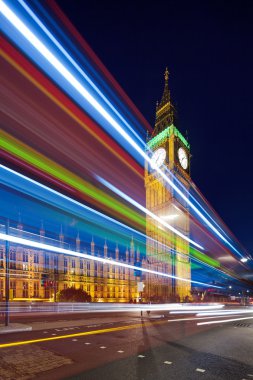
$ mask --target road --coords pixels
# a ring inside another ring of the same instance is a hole
[[[0,357],[1,361],[0,378],[4,380],[9,378],[20,379],[85,379],[90,380],[94,379],[113,380],[128,379],[132,380],[139,379],[177,379],[216,379],[253,379],[253,309],[241,308],[246,314],[240,314],[239,309],[233,313],[220,316],[209,315],[197,316],[195,312],[187,312],[187,314],[153,313],[149,316],[145,313],[141,319],[140,313],[126,313],[114,314],[102,313],[86,316],[79,314],[59,316],[40,316],[34,321],[26,321],[33,325],[33,332],[16,333],[5,335],[0,335]],[[196,325],[207,322],[216,322],[212,324]],[[235,319],[229,322],[221,322],[229,319]]]

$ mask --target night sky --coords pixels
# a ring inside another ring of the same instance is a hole
[[[179,115],[178,129],[184,134],[187,129],[192,152],[191,171],[192,179],[224,221],[245,247],[253,255],[253,131],[252,99],[253,85],[253,1],[169,1],[137,2],[131,1],[109,1],[57,0],[58,4],[152,126],[154,126],[155,102],[161,98],[164,80],[163,75],[166,65],[170,72],[169,82],[172,99]]]

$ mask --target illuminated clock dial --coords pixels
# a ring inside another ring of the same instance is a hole
[[[186,152],[184,148],[180,147],[178,150],[178,156],[179,162],[182,168],[185,170],[188,168],[188,157]]]
[[[156,166],[159,167],[164,163],[166,156],[166,152],[164,148],[159,148],[154,152],[152,157],[151,160],[151,167],[154,169]]]

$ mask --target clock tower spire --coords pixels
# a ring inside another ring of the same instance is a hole
[[[165,81],[163,94],[160,103],[157,103],[156,110],[156,118],[154,130],[152,135],[147,142],[147,153],[152,161],[146,161],[145,166],[146,208],[179,231],[185,236],[189,236],[190,232],[190,224],[189,211],[186,206],[185,201],[178,197],[172,187],[167,184],[156,169],[157,166],[176,184],[179,182],[186,188],[186,195],[189,188],[190,172],[190,146],[188,142],[175,125],[175,109],[171,102],[169,86],[169,73],[167,67],[164,75]],[[165,273],[170,274],[171,278],[158,279],[152,274],[147,275],[145,291],[145,296],[148,300],[157,299],[168,301],[179,297],[182,300],[190,295],[191,285],[190,286],[191,270],[189,256],[189,244],[180,236],[176,235],[169,230],[164,229],[159,220],[153,219],[148,214],[146,217],[146,233],[147,239],[146,250],[146,254],[151,270],[160,267]]]
[[[155,127],[152,136],[153,137],[157,135],[161,132],[167,127],[173,124],[175,116],[175,109],[171,102],[170,96],[169,83],[168,85],[169,77],[169,72],[167,66],[164,75],[165,80],[164,85],[164,89],[162,97],[160,103],[157,102],[156,109],[156,116]]]

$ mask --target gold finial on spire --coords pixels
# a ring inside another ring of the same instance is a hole
[[[166,66],[165,74],[164,75],[166,83],[167,81],[168,83],[169,75],[168,66],[167,68]]]

